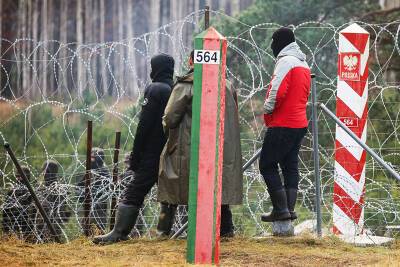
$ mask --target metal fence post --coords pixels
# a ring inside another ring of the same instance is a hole
[[[116,132],[115,146],[114,150],[113,165],[113,183],[115,189],[116,187],[119,179],[118,176],[118,161],[120,145],[121,132]],[[111,211],[110,226],[110,230],[112,230],[114,226],[115,220],[115,213],[116,213],[115,209],[116,203],[116,199],[115,195],[113,195],[111,203]]]
[[[322,226],[321,203],[321,197],[320,174],[319,156],[318,143],[318,132],[317,109],[317,95],[315,81],[315,75],[312,74],[311,94],[312,100],[312,123],[313,145],[313,154],[314,166],[315,188],[316,193],[315,202],[315,210],[317,219],[317,223],[316,227],[318,236],[321,237],[322,235]]]
[[[92,202],[90,189],[91,181],[91,163],[92,141],[92,121],[89,120],[87,123],[87,141],[86,162],[85,184],[85,189],[84,210],[84,232],[86,236],[90,236],[90,213]]]
[[[205,30],[209,28],[209,12],[210,8],[209,6],[205,6],[205,22],[204,20],[205,24]]]

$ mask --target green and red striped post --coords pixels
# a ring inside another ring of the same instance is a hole
[[[187,244],[187,262],[198,264],[218,264],[219,260],[221,191],[222,187],[222,170],[224,135],[225,89],[226,55],[227,43],[225,38],[212,27],[195,37],[194,70],[194,90],[192,110],[191,154],[189,186],[189,220]]]

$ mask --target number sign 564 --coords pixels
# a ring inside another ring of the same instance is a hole
[[[219,64],[220,60],[220,51],[206,50],[195,50],[194,57],[194,63],[201,64]]]

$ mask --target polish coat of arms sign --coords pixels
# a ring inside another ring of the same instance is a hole
[[[360,79],[360,54],[358,53],[350,52],[348,53],[340,53],[339,56],[340,63],[339,76],[341,80],[354,81],[359,81]]]

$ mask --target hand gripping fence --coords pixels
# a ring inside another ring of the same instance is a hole
[[[15,166],[19,174],[22,178],[22,180],[24,184],[27,188],[34,201],[35,204],[50,231],[53,236],[54,240],[59,243],[62,243],[60,238],[58,234],[56,232],[50,220],[42,206],[28,179],[22,169],[9,144],[5,142],[4,146]]]

